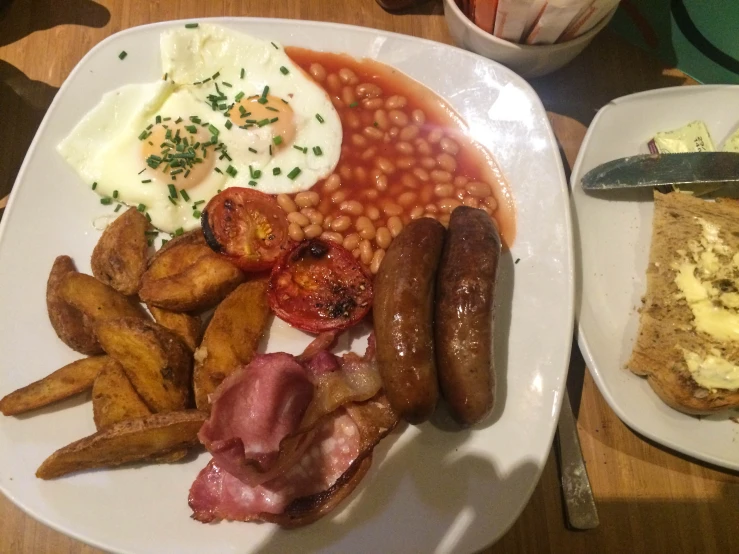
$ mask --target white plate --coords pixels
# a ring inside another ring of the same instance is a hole
[[[653,208],[650,189],[587,195],[580,186],[582,176],[597,165],[621,157],[648,152],[647,143],[657,132],[676,128],[696,119],[706,122],[717,148],[739,123],[739,86],[695,86],[663,89],[631,95],[615,100],[600,110],[589,129],[577,158],[571,179],[574,206],[575,248],[579,253],[577,307],[580,346],[597,385],[611,407],[626,424],[646,436],[666,446],[699,459],[739,471],[739,426],[725,415],[696,418],[674,411],[659,400],[645,380],[624,369],[637,333],[641,298],[646,289],[646,273],[651,235]]]
[[[0,489],[27,512],[53,527],[106,550],[141,553],[264,552],[472,552],[498,539],[514,522],[535,487],[549,451],[558,414],[569,355],[573,316],[572,254],[567,189],[555,141],[540,101],[526,82],[506,68],[483,58],[443,44],[373,30],[332,24],[258,19],[225,19],[212,21],[284,44],[372,57],[395,66],[445,96],[469,123],[476,138],[494,153],[512,185],[517,207],[518,236],[511,254],[502,258],[496,355],[500,366],[500,401],[494,424],[474,431],[447,432],[440,423],[405,429],[377,447],[374,466],[356,493],[333,515],[305,529],[284,532],[269,524],[224,523],[206,526],[191,520],[187,500],[189,486],[208,459],[207,453],[187,463],[90,472],[47,482],[35,479],[33,470],[54,450],[94,431],[89,402],[74,400],[25,418],[0,417]],[[114,35],[94,48],[78,65],[57,94],[25,159],[0,229],[0,396],[78,357],[57,339],[45,315],[45,281],[55,255],[70,254],[83,271],[89,271],[89,256],[99,235],[90,222],[101,213],[110,213],[54,151],[57,144],[104,92],[129,82],[145,82],[159,78],[159,33],[184,21],[139,27]],[[309,337],[284,326],[273,326],[267,350],[301,352]],[[117,56],[124,49],[129,55],[122,63]]]

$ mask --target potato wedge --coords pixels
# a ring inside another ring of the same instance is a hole
[[[188,240],[183,240],[172,246],[168,244],[163,252],[156,254],[143,276],[139,296],[147,305],[154,306],[177,312],[197,311],[215,306],[229,293],[245,280],[245,276],[241,271],[223,257],[213,251],[206,245],[200,243],[196,235],[192,235]]]
[[[7,395],[0,400],[0,411],[5,415],[15,415],[30,411],[53,403],[62,400],[91,388],[98,374],[107,368],[117,365],[109,356],[96,356],[75,361],[55,371],[42,379],[32,383]]]
[[[155,413],[187,409],[191,398],[190,387],[192,372],[192,353],[178,336],[158,324],[138,318],[112,318],[98,321],[95,327],[97,337],[104,350],[114,359],[120,363],[134,388],[149,408]]]
[[[205,332],[203,340],[195,355],[196,360],[193,377],[196,406],[202,410],[209,410],[208,397],[225,378],[239,366],[250,362],[264,333],[270,312],[266,296],[268,281],[267,277],[253,279],[240,285],[217,307]]]
[[[135,390],[120,364],[115,362],[109,366],[105,367],[96,378],[92,388],[93,416],[97,431],[102,430],[120,422],[150,416],[152,413]],[[184,448],[154,457],[155,462],[173,462],[185,457],[188,449]]]
[[[120,422],[58,450],[46,459],[37,470],[36,476],[42,479],[51,479],[75,472],[99,467],[113,467],[132,462],[155,461],[163,455],[199,444],[197,433],[207,417],[205,413],[194,410],[188,410],[161,414],[155,414],[142,418]]]
[[[146,319],[147,315],[140,304],[123,295],[111,287],[99,281],[92,276],[80,273],[69,273],[61,279],[58,290],[61,299],[69,304],[96,323],[102,319],[126,317],[136,317]]]
[[[198,346],[201,338],[202,330],[202,323],[199,317],[191,315],[186,313],[169,311],[155,306],[147,306],[157,323],[178,335],[193,352]]]
[[[163,244],[149,259],[148,266],[151,266],[162,255],[171,248],[185,244],[196,244],[207,245],[203,232],[201,228],[197,228],[175,237]]]
[[[92,395],[93,417],[97,430],[101,430],[119,422],[148,416],[153,414],[135,390],[122,367],[119,363],[114,362],[103,369],[97,376],[92,387]]]
[[[146,233],[149,227],[149,223],[146,217],[133,206],[116,219],[105,229],[93,251],[91,259],[92,273],[97,279],[113,288],[124,295],[129,296],[137,293],[140,286],[140,281],[147,264],[147,252],[148,248]]]
[[[77,273],[74,263],[69,256],[58,256],[54,262],[47,283],[46,298],[48,315],[51,323],[58,337],[72,349],[86,355],[95,355],[103,352],[93,332],[91,319],[62,299],[59,290],[60,283],[63,277],[70,273]]]

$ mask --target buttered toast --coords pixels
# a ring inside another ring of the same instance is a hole
[[[651,387],[663,401],[676,410],[695,415],[708,414],[739,405],[739,200],[723,199],[712,202],[679,192],[664,194],[655,191],[652,237],[647,275],[647,290],[643,300],[638,335],[627,367],[636,374],[646,377]]]

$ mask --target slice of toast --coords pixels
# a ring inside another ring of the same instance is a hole
[[[739,340],[731,340],[729,332],[717,332],[715,326],[705,325],[705,319],[696,318],[684,291],[679,287],[676,278],[681,270],[686,275],[696,275],[708,288],[708,308],[739,316],[739,310],[732,307],[731,294],[739,292],[739,268],[732,259],[739,251],[739,201],[726,199],[711,202],[683,193],[662,194],[655,191],[653,228],[647,277],[647,290],[643,300],[638,335],[627,367],[636,374],[646,377],[651,387],[664,402],[675,409],[688,414],[701,415],[739,406],[739,389],[702,386],[696,379],[706,383],[700,373],[691,373],[687,360],[691,359],[695,371],[695,360],[703,360],[709,356],[729,364],[739,365]],[[695,303],[695,291],[701,292],[700,287],[688,293]]]

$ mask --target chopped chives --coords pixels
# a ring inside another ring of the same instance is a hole
[[[153,230],[151,231],[145,231],[145,235],[150,236],[157,236],[159,233],[159,231]]]
[[[105,197],[100,199],[100,203],[104,205],[108,205],[112,203],[112,199],[109,197]]]
[[[193,134],[197,133],[197,127],[194,125],[188,125],[190,126],[185,126],[185,128],[189,133]]]
[[[97,184],[97,182],[93,182],[92,186],[92,190],[95,190],[97,187],[98,182]]]
[[[189,119],[192,122],[196,124],[200,124],[201,122],[200,118],[197,116],[190,116]]]
[[[279,49],[277,45],[273,42],[271,42],[272,46],[276,49]]]
[[[304,153],[306,152],[306,149],[303,149],[305,148],[297,145],[293,145],[293,148],[300,151]]]
[[[145,214],[145,215],[149,223],[150,221],[150,224],[152,220],[151,217],[147,211]],[[142,206],[144,205],[140,205],[138,206]],[[145,210],[145,205],[144,208]],[[141,211],[140,209],[139,211]]]
[[[355,101],[349,104],[350,109],[351,108],[356,108],[358,106],[358,102],[356,101]]]
[[[194,201],[193,208],[195,208],[200,205],[206,202],[204,201],[206,200],[199,200],[195,202]]]
[[[273,107],[267,105],[266,110],[277,112],[279,112],[279,110]]]
[[[168,242],[170,241],[167,239],[162,239],[161,244],[161,246],[163,246]]]
[[[212,79],[214,80],[218,78],[220,76],[220,72],[216,72],[216,73],[212,75]]]
[[[270,120],[265,118],[265,119],[262,120],[257,122],[258,127],[262,127],[270,123]]]
[[[269,91],[269,86],[267,85],[266,84],[261,95],[262,98],[264,98],[268,95]]]
[[[146,129],[147,131],[151,129],[154,125],[155,124],[151,124],[147,126]]]
[[[226,173],[232,177],[235,177],[237,174],[237,170],[232,166],[230,164],[226,170]]]
[[[177,191],[174,185],[170,184],[168,186],[170,198],[177,198]]]
[[[176,200],[170,196],[167,197],[171,204],[175,205],[176,207],[177,203]]]
[[[312,148],[314,155],[319,156],[320,156],[323,154],[322,149],[318,146],[316,146]]]
[[[185,201],[188,202],[189,202],[190,198],[187,192],[184,189],[180,191],[180,194]]]
[[[213,169],[218,173],[221,174],[224,173],[217,167]]]
[[[257,150],[251,147],[249,147],[248,150],[253,153],[257,153]]]
[[[273,123],[277,122],[279,118],[277,117],[275,117],[271,119],[270,118],[269,123]]]
[[[180,117],[179,117],[175,120],[175,124],[178,124],[182,122],[184,120]]]
[[[193,210],[193,217],[197,219],[199,219],[200,218],[202,214],[199,210],[195,210],[194,212]]]
[[[139,175],[143,173],[146,169],[145,167],[144,169],[143,169],[138,173]]]
[[[280,145],[283,141],[282,137],[278,135],[278,136],[273,137],[273,142],[276,146]]]
[[[255,170],[254,173],[253,177],[256,179],[258,179],[261,177],[262,173],[262,171],[260,170]]]
[[[281,173],[281,169],[278,167],[274,167],[272,171],[273,175],[277,176],[278,175]]]
[[[175,231],[175,236],[181,236],[184,232],[183,228],[181,227]]]
[[[255,181],[252,180],[248,182],[248,184],[249,186],[256,187],[258,183]]]
[[[119,195],[119,194],[118,190],[114,190],[112,196],[115,199],[117,199]]]
[[[272,156],[272,145],[269,145],[269,155]]]
[[[140,212],[145,212],[146,208],[147,207],[143,204],[141,203],[137,206],[137,210]]]
[[[293,180],[301,173],[301,169],[298,167],[296,167],[288,173],[287,176],[289,179]]]
[[[147,180],[142,180],[141,183],[145,184],[150,183],[153,181],[150,179],[145,179]]]
[[[245,95],[245,93],[243,92],[239,92],[234,98],[235,102],[239,102]]]
[[[233,124],[232,123],[230,120],[227,120],[225,123],[226,130],[227,129],[231,129]]]
[[[171,119],[171,117],[167,117],[163,118],[163,121],[170,121]]]
[[[265,97],[261,97],[257,100],[259,104],[264,104],[268,103],[268,99]]]
[[[138,136],[139,140],[145,140],[150,134],[150,132],[146,130],[145,130]]]
[[[222,81],[221,85],[231,88],[232,86],[232,84],[228,82]]]
[[[223,111],[224,109],[225,111],[228,107],[226,103],[222,103],[218,105],[218,109]]]
[[[119,203],[114,210],[114,212],[118,212],[121,208],[122,206],[123,205]]]
[[[163,81],[164,80],[166,81],[168,77],[168,73],[165,73],[163,77]]]
[[[155,119],[156,124],[160,124],[162,121],[162,119],[160,115],[157,115]]]
[[[240,74],[240,78],[243,79],[244,79],[245,75],[245,70],[246,69],[242,68]]]
[[[284,66],[281,66],[280,68],[280,72],[284,75],[285,75],[289,74],[289,70]]]
[[[217,136],[219,133],[219,131],[214,125],[210,124],[208,126],[209,133],[210,131],[211,135],[214,135],[217,137]]]
[[[324,123],[325,121],[323,117],[319,114],[317,113],[315,116],[319,123]]]
[[[189,168],[184,174],[183,178],[187,178],[190,173],[190,172]]]
[[[127,56],[127,52],[125,51],[121,51],[118,56],[120,60],[124,60]]]
[[[175,176],[178,174],[183,172],[184,171],[181,167],[170,172],[170,176],[174,177]],[[174,187],[173,185],[169,185],[170,187]],[[175,196],[176,194],[176,188],[175,190]],[[171,188],[170,191],[172,190]]]
[[[288,104],[289,104],[285,99],[281,99],[282,102],[287,105]]]
[[[185,28],[191,29],[196,28],[200,25],[197,23],[187,23],[189,24],[185,24]]]

